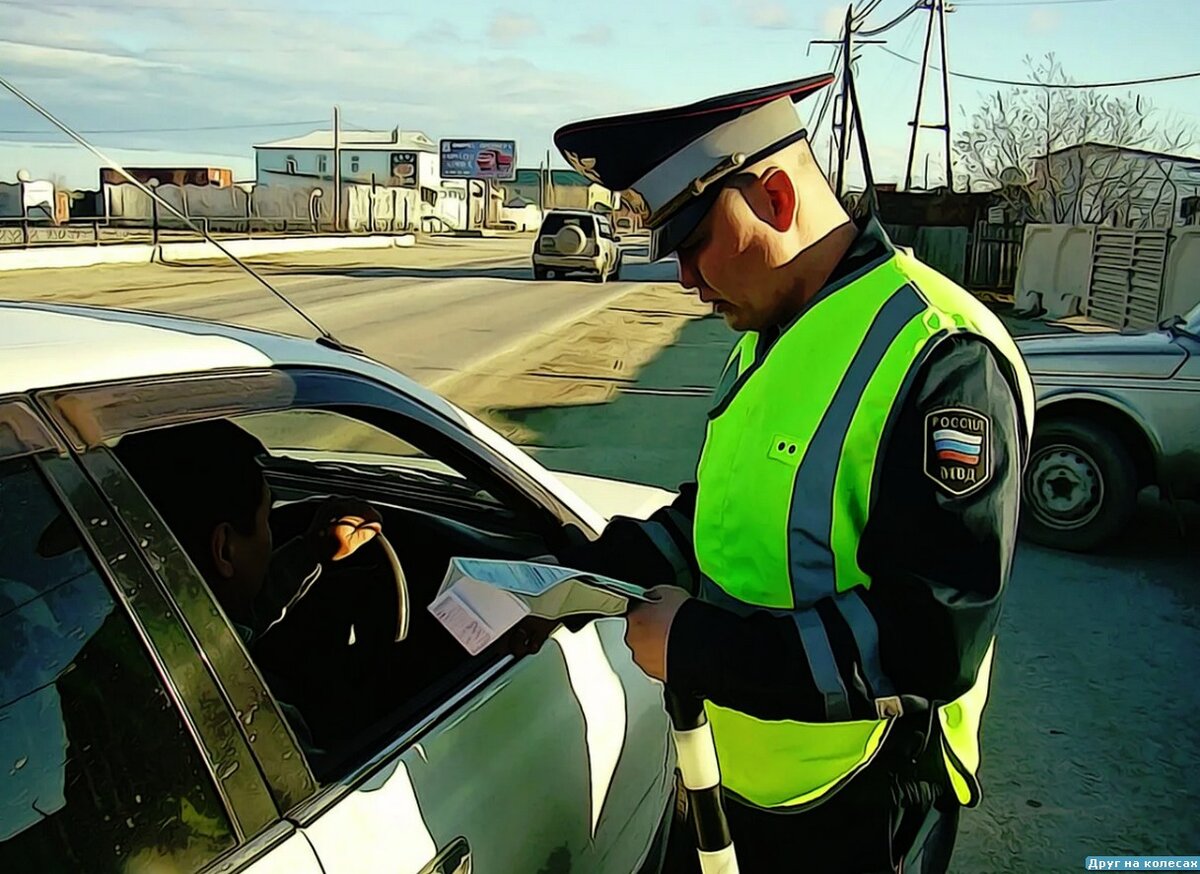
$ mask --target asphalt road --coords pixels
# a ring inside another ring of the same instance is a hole
[[[636,281],[673,278],[672,266],[639,264],[637,250],[629,250],[624,273],[634,280],[600,284],[588,279],[534,282],[529,259],[532,237],[439,239],[408,249],[342,251],[257,259],[250,262],[281,293],[338,338],[429,386],[517,345],[553,335],[560,327],[626,293]],[[105,266],[81,269],[0,272],[0,297],[108,305],[182,314],[313,337],[314,331],[254,279],[229,262],[168,265]]]

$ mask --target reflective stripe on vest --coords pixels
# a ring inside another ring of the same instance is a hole
[[[715,602],[790,615],[802,638],[811,673],[825,700],[825,722],[768,721],[708,703],[726,788],[763,808],[812,804],[836,789],[874,758],[890,727],[890,719],[850,721],[848,700],[823,623],[813,605],[830,598],[854,636],[866,685],[873,699],[896,694],[879,661],[877,626],[855,588],[872,584],[858,562],[858,545],[865,527],[884,430],[894,406],[936,342],[952,331],[968,331],[989,341],[1012,372],[1011,387],[1020,401],[1025,435],[1031,429],[1032,391],[1022,360],[999,320],[974,297],[906,255],[896,254],[843,288],[819,300],[782,335],[764,358],[758,355],[758,336],[747,333],[735,349],[720,383],[724,394],[710,419],[699,466],[694,538],[700,568],[706,579],[700,596]],[[939,709],[947,765],[961,804],[978,803],[978,721],[986,699],[992,648],[973,688],[960,699]]]

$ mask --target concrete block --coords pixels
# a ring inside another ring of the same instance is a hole
[[[106,264],[150,263],[154,250],[152,246],[140,244],[116,244],[103,246],[72,245],[39,247],[26,249],[0,250],[0,271],[31,269],[80,268]]]

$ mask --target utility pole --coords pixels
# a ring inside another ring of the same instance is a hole
[[[854,40],[853,4],[847,6],[841,38],[834,40],[811,40],[809,45],[818,44],[840,45],[842,50],[841,92],[840,97],[841,109],[839,122],[837,108],[837,101],[835,97],[835,109],[832,127],[838,131],[838,156],[836,181],[833,186],[840,200],[845,191],[845,165],[850,149],[850,139],[854,125],[852,114],[857,108],[850,105],[854,100],[850,81],[852,63],[857,59],[853,57],[854,47],[869,44],[882,44],[886,41],[872,39]],[[859,123],[859,136],[863,134]]]
[[[547,210],[554,201],[554,196],[552,179],[551,158],[551,151],[547,149],[546,156],[546,168],[545,187],[547,199]]]
[[[906,169],[905,190],[910,190],[917,139],[920,128],[942,130],[944,134],[947,188],[952,192],[953,187],[949,90],[949,76],[946,39],[945,0],[927,0],[926,8],[929,14],[917,94],[911,126],[910,147]],[[930,52],[935,24],[938,25],[940,46],[943,101],[943,122],[939,124],[921,123],[921,111],[925,90],[926,75],[930,61]]]
[[[341,230],[341,160],[340,125],[340,108],[335,105],[333,111],[333,222],[335,233]]]
[[[945,0],[937,0],[939,18],[943,91],[943,95],[946,177],[948,191],[952,194],[954,190],[952,162],[951,127],[951,108],[949,90],[949,78]]]
[[[848,100],[850,67],[853,47],[852,34],[852,5],[848,5],[845,18],[842,39],[843,65],[841,99],[841,124],[839,134],[839,143],[836,193],[840,201],[845,191],[844,173],[848,147],[850,121]]]

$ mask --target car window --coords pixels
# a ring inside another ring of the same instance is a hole
[[[375,473],[411,482],[425,480],[440,484],[447,489],[498,505],[498,501],[486,490],[472,483],[457,469],[396,435],[356,418],[326,409],[292,409],[236,416],[231,420],[256,437],[274,457],[322,466],[327,470],[343,469],[347,472]]]
[[[577,226],[586,234],[590,236],[594,233],[595,229],[592,215],[577,215],[557,213],[549,213],[544,221],[540,232],[543,236],[557,234],[564,226]]]
[[[298,370],[266,380],[260,390],[232,379],[228,398],[216,378],[170,385],[131,387],[117,398],[98,391],[94,420],[114,463],[141,488],[131,491],[156,511],[173,544],[160,542],[154,554],[176,548],[189,558],[162,571],[167,589],[191,591],[202,578],[208,604],[219,605],[277,703],[318,785],[335,784],[505,654],[496,647],[471,657],[428,611],[453,556],[524,559],[547,555],[547,534],[558,534],[562,521],[515,487],[504,461],[476,456],[435,415],[370,381]],[[384,550],[369,544],[343,561],[327,558],[311,535],[317,504],[331,494],[367,501],[381,514],[383,530],[403,569],[397,576]],[[212,551],[212,531],[228,523],[250,558],[222,567]],[[405,578],[410,621],[408,637],[397,643],[399,604],[397,578]],[[217,668],[226,687],[243,681],[244,662]],[[248,480],[256,469],[264,472],[266,490]],[[101,480],[102,488],[118,501],[117,483]],[[208,614],[188,612],[193,627]],[[277,378],[289,383],[291,392],[278,392]],[[208,412],[198,417],[189,408],[193,402]],[[129,520],[141,513],[126,503]],[[250,468],[241,461],[245,452],[255,461]],[[114,434],[128,422],[133,431]],[[256,396],[269,406],[255,409]]]
[[[118,603],[32,459],[0,461],[0,701],[0,870],[134,872],[198,870],[236,843],[232,828],[206,767],[130,619]]]
[[[598,220],[599,229],[601,236],[609,239],[613,239],[613,231],[611,225],[607,220],[602,218]]]

